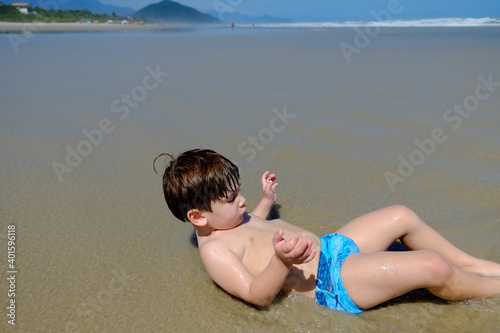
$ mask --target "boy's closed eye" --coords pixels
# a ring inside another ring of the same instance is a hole
[[[227,197],[227,203],[233,203],[236,199],[238,197],[239,191],[233,191],[228,193],[226,199]]]

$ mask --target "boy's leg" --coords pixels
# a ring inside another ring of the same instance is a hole
[[[411,210],[403,206],[395,205],[372,212],[357,218],[353,220],[338,230],[337,232],[351,238],[358,246],[361,252],[368,253],[372,252],[385,251],[395,240],[400,239],[407,248],[411,250],[431,250],[437,253],[450,263],[465,270],[488,276],[500,276],[500,264],[489,261],[476,258],[467,254],[454,246],[436,231],[426,224]]]
[[[451,300],[471,299],[491,296],[500,293],[500,278],[488,277],[480,277],[462,270],[452,265],[437,253],[430,251],[423,250],[421,251],[391,252],[359,253],[352,254],[345,259],[341,269],[341,276],[343,284],[352,301],[360,307],[367,309],[416,289],[425,288],[437,296]]]

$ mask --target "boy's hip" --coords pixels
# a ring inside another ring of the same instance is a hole
[[[350,298],[342,283],[340,272],[341,267],[345,259],[351,254],[360,252],[358,247],[352,239],[340,234],[333,233],[321,237],[321,249],[318,267],[315,295],[316,300],[319,304],[327,306],[333,309],[346,311],[352,313],[359,313],[364,310],[358,307]]]

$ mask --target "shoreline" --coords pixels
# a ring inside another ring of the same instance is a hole
[[[148,30],[169,29],[173,27],[172,25],[160,24],[134,24],[102,23],[60,23],[56,22],[52,23],[40,22],[0,22],[0,33],[25,33],[50,32],[63,32],[96,31],[114,31],[137,30]]]

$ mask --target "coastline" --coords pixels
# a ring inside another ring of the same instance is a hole
[[[25,33],[48,32],[67,32],[90,31],[110,31],[133,30],[149,30],[168,29],[172,27],[171,25],[161,24],[125,24],[111,23],[113,24],[105,23],[57,23],[35,22],[0,22],[0,33]]]

